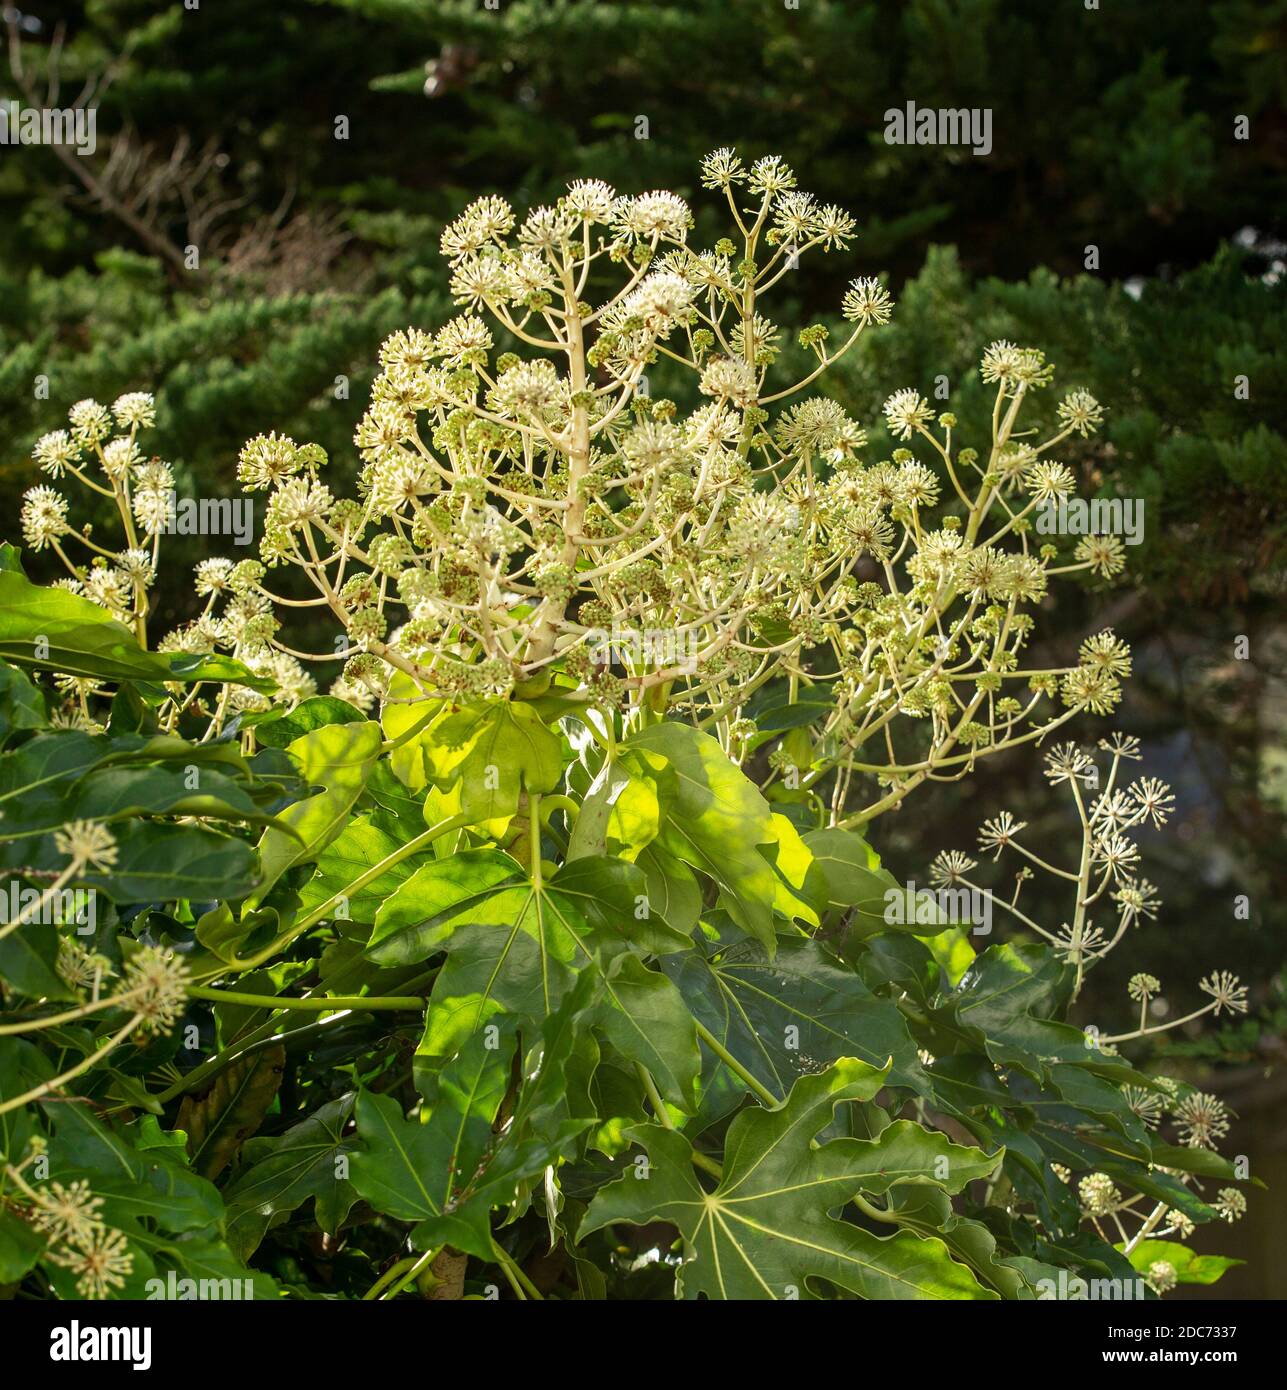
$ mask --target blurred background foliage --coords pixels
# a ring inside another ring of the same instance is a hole
[[[353,476],[351,440],[383,336],[410,323],[430,327],[449,312],[437,232],[474,195],[502,190],[519,206],[551,199],[571,177],[598,176],[633,191],[663,186],[697,199],[700,234],[720,235],[695,184],[699,156],[721,143],[786,157],[810,190],[853,211],[863,232],[854,252],[800,269],[783,322],[833,317],[845,278],[885,274],[898,302],[894,320],[837,371],[832,388],[864,423],[893,388],[946,386],[965,435],[987,412],[975,366],[983,345],[999,336],[1042,347],[1058,366],[1058,385],[1089,388],[1108,408],[1106,430],[1066,456],[1092,493],[1145,499],[1147,528],[1125,584],[1051,598],[1061,611],[1040,625],[1062,660],[1086,633],[1111,624],[1136,647],[1136,675],[1117,724],[1145,740],[1146,771],[1176,785],[1179,812],[1144,868],[1166,902],[1162,918],[1115,953],[1087,995],[1087,1019],[1122,1021],[1125,977],[1144,967],[1161,976],[1169,1009],[1194,1007],[1197,977],[1216,967],[1239,971],[1251,985],[1256,1010],[1212,1042],[1173,1041],[1174,1063],[1244,1108],[1254,1159],[1287,1187],[1282,974],[1287,916],[1287,632],[1282,607],[1287,529],[1287,243],[1287,0],[1171,0],[1165,5],[1057,0],[495,0],[43,0],[3,7],[8,40],[0,97],[65,106],[86,92],[98,105],[98,149],[88,158],[38,147],[0,148],[0,513],[11,519],[33,474],[29,448],[78,398],[154,388],[161,418],[150,447],[175,463],[181,492],[233,492],[236,451],[249,435],[274,428],[324,445],[340,478]],[[939,848],[972,848],[976,822],[1004,807],[1033,824],[1056,857],[1071,829],[1032,756],[1017,751],[962,784],[922,794],[872,836],[900,877],[921,874]],[[914,100],[920,107],[990,107],[993,152],[885,144],[885,110]],[[1234,1229],[1252,1263],[1220,1285],[1228,1295],[1287,1291],[1262,1252],[1283,1234],[1281,1199],[1270,1219]],[[190,598],[172,570],[161,622],[188,616]],[[1050,919],[1067,910],[1039,881],[1024,889]],[[169,547],[188,566],[212,544],[192,537]]]

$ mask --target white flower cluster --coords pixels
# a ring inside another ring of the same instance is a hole
[[[1085,392],[1070,393],[1044,443],[1018,425],[1025,397],[1048,384],[1053,370],[1037,349],[992,343],[979,368],[998,393],[986,450],[957,446],[955,416],[937,413],[912,386],[891,393],[877,427],[898,446],[872,459],[868,429],[814,383],[865,334],[890,322],[894,300],[876,278],[852,279],[838,304],[842,341],[822,322],[789,335],[769,314],[774,288],[804,255],[844,249],[857,232],[849,213],[809,196],[780,157],[746,161],[726,147],[702,162],[702,184],[725,197],[731,233],[708,248],[690,246],[694,222],[686,201],[665,189],[628,196],[597,180],[576,180],[556,202],[521,215],[501,196],[477,198],[441,234],[458,315],[436,330],[412,326],[389,337],[355,443],[362,464],[354,497],[324,483],[325,452],[274,431],[248,441],[237,462],[238,482],[265,503],[258,560],[203,560],[195,573],[200,615],[162,640],[168,650],[228,651],[277,683],[287,703],[315,689],[308,665],[348,654],[337,691],[368,708],[397,671],[424,692],[502,694],[556,680],[610,705],[661,699],[711,724],[730,749],[742,752],[741,709],[787,662],[804,683],[830,681],[835,699],[816,744],[846,770],[836,781],[839,814],[852,779],[873,779],[878,813],[942,770],[958,770],[1082,712],[1110,713],[1129,668],[1111,645],[1087,644],[1074,666],[1032,674],[1020,661],[1054,572],[1102,570],[1102,555],[1054,567],[1055,548],[1032,543],[1033,509],[1072,493],[1073,473],[1048,455],[1064,438],[1094,429],[1102,412]],[[90,401],[73,408],[69,429],[40,441],[36,458],[56,478],[96,455],[129,524],[122,552],[72,566],[68,583],[129,621],[143,621],[172,474],[137,446],[154,413],[150,399],[134,393],[107,410]],[[281,566],[296,568],[343,631],[338,646],[309,654],[284,640],[299,599],[267,576]],[[43,487],[29,497],[23,523],[31,544],[63,550],[70,530],[64,498]],[[592,660],[593,634],[602,630],[669,633],[670,642],[621,643],[621,660]],[[265,697],[236,688],[214,717],[264,706]],[[865,764],[857,750],[881,744],[889,761]],[[689,654],[682,668],[654,658],[665,649]]]

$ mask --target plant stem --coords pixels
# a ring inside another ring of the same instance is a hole
[[[190,997],[221,1003],[244,1005],[257,1008],[316,1011],[341,1010],[387,1010],[418,1011],[424,1007],[425,999],[415,996],[365,996],[355,995],[312,998],[295,998],[279,996],[268,996],[190,985],[187,992]]]
[[[433,825],[388,855],[345,887],[344,892],[337,892],[260,951],[247,958],[233,958],[216,969],[208,970],[201,978],[213,978],[231,971],[243,972],[255,969],[276,954],[293,940],[321,920],[342,900],[361,890],[390,869],[429,845],[434,839],[468,824],[469,816],[463,813]]]
[[[781,1103],[780,1099],[760,1083],[757,1078],[734,1057],[700,1021],[694,1020],[698,1036],[720,1060],[724,1062],[765,1105],[776,1109]]]
[[[417,1263],[419,1258],[415,1256],[409,1256],[397,1262],[381,1275],[362,1296],[362,1301],[370,1301],[376,1299],[380,1293],[384,1289],[404,1271]]]
[[[510,1278],[512,1283],[517,1285],[516,1290],[521,1298],[530,1298],[543,1302],[543,1297],[518,1264],[494,1238],[492,1242],[494,1256]]]
[[[426,1252],[420,1257],[412,1262],[410,1267],[399,1279],[378,1296],[381,1300],[394,1298],[418,1277],[427,1266],[431,1265],[440,1251],[435,1248]]]
[[[44,1096],[86,1072],[120,1043],[144,1021],[142,1015],[136,1015],[112,1036],[104,1046],[93,1051],[75,1066],[60,1075],[0,1104],[0,1115],[21,1107]]]
[[[674,1130],[674,1124],[652,1076],[648,1069],[641,1063],[636,1063],[636,1070],[659,1124],[669,1130]],[[693,1147],[691,1158],[694,1165],[713,1176],[718,1180],[722,1180],[723,1170],[720,1164]]]

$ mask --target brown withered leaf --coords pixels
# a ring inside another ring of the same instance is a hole
[[[285,1060],[284,1046],[277,1045],[239,1059],[220,1073],[206,1091],[184,1097],[176,1126],[188,1133],[187,1149],[194,1171],[211,1180],[233,1160],[243,1143],[257,1131],[280,1086]]]

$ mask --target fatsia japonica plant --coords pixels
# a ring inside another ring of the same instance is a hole
[[[1052,575],[1119,573],[1124,553],[1112,536],[1035,543],[1039,510],[1069,500],[1077,479],[1053,452],[1099,425],[1101,406],[1080,390],[1041,410],[1053,370],[1038,350],[994,342],[980,364],[996,400],[974,448],[912,387],[891,394],[873,436],[816,388],[833,362],[891,317],[893,300],[873,278],[849,284],[836,337],[824,323],[788,336],[767,314],[774,291],[808,253],[846,248],[854,220],[802,192],[780,159],[707,158],[701,182],[726,201],[729,236],[697,250],[688,204],[668,191],[627,197],[591,180],[521,220],[499,196],[474,202],[441,237],[459,317],[390,337],[356,442],[361,467],[347,496],[318,447],[268,433],[244,446],[237,477],[263,511],[259,556],[197,565],[197,617],[160,637],[148,629],[160,558],[176,509],[172,469],[144,452],[152,398],[78,403],[34,453],[50,480],[26,495],[23,539],[64,571],[42,589],[4,552],[0,850],[12,908],[0,934],[0,1115],[5,1121],[0,1281],[28,1296],[164,1296],[204,1281],[270,1298],[1042,1298],[1105,1279],[1140,1295],[1218,1276],[1228,1262],[1183,1245],[1199,1223],[1240,1214],[1242,1168],[1214,1151],[1228,1124],[1214,1099],[1150,1070],[1147,976],[1131,984],[1144,1011],[1134,1032],[1071,1022],[1086,971],[1157,906],[1136,870],[1130,827],[1166,809],[1156,783],[1118,787],[1119,739],[1105,790],[1088,802],[1087,755],[1066,744],[1052,755],[1082,820],[1074,869],[1046,866],[1074,886],[1069,923],[1043,924],[975,880],[963,853],[941,857],[933,880],[1005,905],[1015,938],[990,945],[948,894],[918,894],[880,863],[877,820],[917,789],[1116,707],[1131,655],[1113,632],[1066,636],[1074,661],[1037,667],[1024,659]],[[65,481],[102,494],[123,544],[72,520]],[[1006,817],[985,826],[984,845],[1035,858]],[[1213,1008],[1242,1007],[1237,982],[1213,976]],[[341,663],[326,695],[310,672]]]

